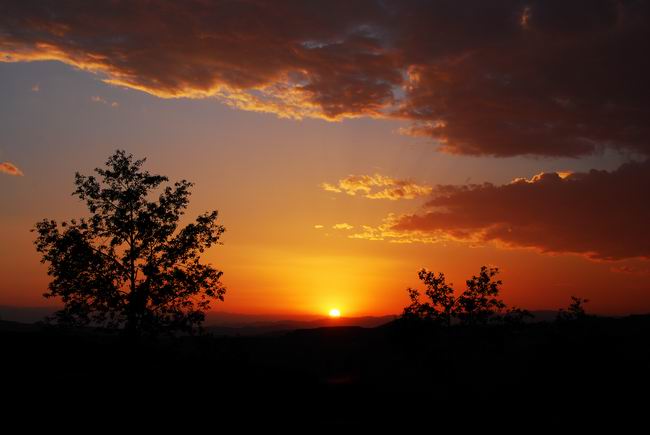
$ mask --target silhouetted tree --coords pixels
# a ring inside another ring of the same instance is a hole
[[[584,299],[575,296],[571,296],[571,302],[566,310],[560,309],[557,316],[557,321],[566,321],[579,320],[585,318],[587,315],[583,305],[589,302],[589,299]]]
[[[449,326],[454,318],[458,319],[461,324],[470,325],[485,324],[490,321],[502,321],[508,323],[522,323],[526,317],[533,317],[528,311],[517,308],[507,310],[504,302],[498,298],[502,281],[493,279],[498,273],[498,268],[489,268],[483,265],[479,274],[466,281],[467,289],[459,296],[455,298],[453,286],[447,284],[443,273],[436,274],[425,269],[420,270],[418,276],[425,286],[426,303],[420,300],[421,294],[419,290],[411,288],[407,289],[411,303],[404,309],[403,318],[408,319],[419,319]]]
[[[413,317],[430,321],[450,326],[454,314],[455,300],[452,287],[446,283],[444,274],[440,273],[436,274],[425,269],[421,269],[418,274],[419,279],[425,284],[425,294],[430,302],[420,302],[420,292],[412,288],[407,289],[411,304],[405,308],[404,313],[406,317]]]
[[[458,297],[457,302],[456,313],[462,324],[471,325],[469,326],[485,324],[506,308],[504,302],[498,298],[502,281],[493,279],[499,273],[498,268],[489,268],[482,265],[479,275],[473,277],[466,281],[467,289]]]
[[[200,261],[200,254],[217,242],[225,229],[216,223],[217,210],[197,216],[196,221],[178,229],[179,221],[188,205],[192,183],[183,180],[163,189],[155,201],[148,197],[169,178],[141,170],[145,159],[137,160],[123,151],[117,151],[107,160],[105,169],[94,169],[99,177],[76,174],[74,195],[85,201],[90,217],[58,223],[53,220],[44,220],[36,224],[37,237],[35,244],[43,263],[49,263],[48,274],[53,277],[45,297],[60,297],[65,305],[54,317],[58,323],[77,325],[92,325],[110,328],[124,328],[132,335],[169,330],[192,331],[201,324],[212,300],[223,300],[225,289],[220,282],[222,272]]]

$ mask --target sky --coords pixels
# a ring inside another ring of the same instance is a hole
[[[500,267],[505,302],[537,311],[567,306],[571,294],[588,298],[590,311],[611,314],[650,312],[650,202],[646,201],[650,182],[649,4],[644,1],[313,1],[70,2],[2,2],[0,10],[0,305],[32,307],[57,304],[42,297],[48,282],[46,265],[40,264],[30,229],[44,217],[60,220],[86,215],[83,204],[72,195],[75,171],[88,175],[118,148],[145,158],[148,171],[195,182],[187,218],[215,208],[226,231],[221,244],[207,251],[205,259],[224,272],[225,300],[213,306],[218,311],[285,316],[326,314],[334,306],[345,316],[398,314],[408,302],[406,287],[418,287],[417,271],[422,268],[444,272],[457,289],[484,264]]]

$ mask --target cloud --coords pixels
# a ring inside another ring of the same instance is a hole
[[[383,223],[376,227],[364,225],[361,228],[361,232],[355,233],[348,236],[349,238],[376,241],[387,241],[391,243],[438,243],[453,240],[444,231],[421,231],[416,229],[412,230],[394,229],[400,223],[400,217],[392,213],[383,220]]]
[[[320,186],[326,191],[338,193],[345,193],[351,196],[355,196],[358,194],[370,199],[387,199],[391,200],[406,199],[412,199],[428,195],[432,191],[431,187],[417,184],[408,180],[402,180],[380,175],[379,173],[372,175],[351,175],[338,181],[337,184],[323,183]]]
[[[217,98],[237,108],[296,118],[312,117],[333,120],[364,116],[407,120],[410,124],[402,132],[434,139],[444,151],[460,154],[508,156],[519,155],[574,156],[590,154],[607,147],[650,155],[650,90],[647,84],[650,68],[646,54],[650,48],[650,4],[618,0],[507,0],[496,2],[469,0],[464,2],[403,0],[313,1],[213,1],[164,2],[151,9],[149,1],[81,1],[28,0],[3,3],[0,7],[0,61],[57,60],[102,75],[106,82],[163,97]]]
[[[4,173],[9,175],[18,176],[22,176],[24,175],[22,171],[17,167],[13,164],[9,162],[0,162],[0,173]]]
[[[313,228],[316,229],[323,229],[324,227],[324,226],[320,224],[315,224]]]
[[[613,260],[638,257],[650,259],[650,201],[646,200],[650,184],[650,159],[643,162],[629,162],[610,172],[595,170],[589,172],[567,174],[547,173],[539,174],[529,179],[518,179],[506,185],[485,184],[458,186],[437,186],[423,213],[405,215],[393,220],[386,231],[409,234],[414,232],[476,242],[495,242],[514,247],[528,247],[551,253],[578,253],[594,259]]]
[[[103,74],[108,83],[138,89],[163,98],[182,97],[199,98],[215,96],[241,109],[278,113],[282,117],[317,117],[335,120],[343,117],[376,116],[393,101],[392,88],[402,80],[399,68],[395,68],[393,56],[383,50],[383,42],[375,33],[380,11],[376,2],[304,2],[192,1],[180,3],[168,2],[152,9],[147,1],[112,2],[99,1],[90,7],[81,0],[63,4],[56,2],[31,2],[3,5],[0,9],[0,59],[10,61],[58,60],[83,69]]]
[[[110,102],[101,97],[97,96],[92,96],[91,99],[92,102],[97,103],[108,105],[115,108],[119,106],[119,103],[115,102]]]
[[[620,274],[629,275],[645,276],[650,275],[650,268],[646,267],[639,267],[627,265],[622,265],[618,266],[612,266],[610,269],[611,272]]]
[[[349,230],[354,228],[355,227],[347,223],[339,223],[332,226],[333,229],[344,230]]]

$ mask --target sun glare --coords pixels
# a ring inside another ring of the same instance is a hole
[[[336,308],[332,308],[329,312],[329,316],[333,318],[337,318],[341,316],[341,314],[340,310]]]

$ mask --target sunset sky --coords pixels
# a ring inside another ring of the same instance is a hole
[[[226,229],[222,246],[213,247],[204,257],[225,273],[226,299],[213,307],[220,312],[278,315],[325,315],[335,307],[345,316],[398,314],[408,302],[406,287],[418,285],[417,272],[421,267],[444,272],[458,289],[485,264],[500,267],[504,299],[509,304],[536,310],[566,307],[572,294],[588,298],[590,311],[611,314],[650,312],[650,81],[650,5],[644,1],[277,1],[20,1],[0,3],[0,305],[32,307],[57,304],[42,297],[49,279],[33,245],[32,225],[44,217],[60,220],[85,215],[85,206],[72,195],[75,170],[88,175],[118,147],[146,159],[148,171],[196,182],[187,218],[216,208]]]

